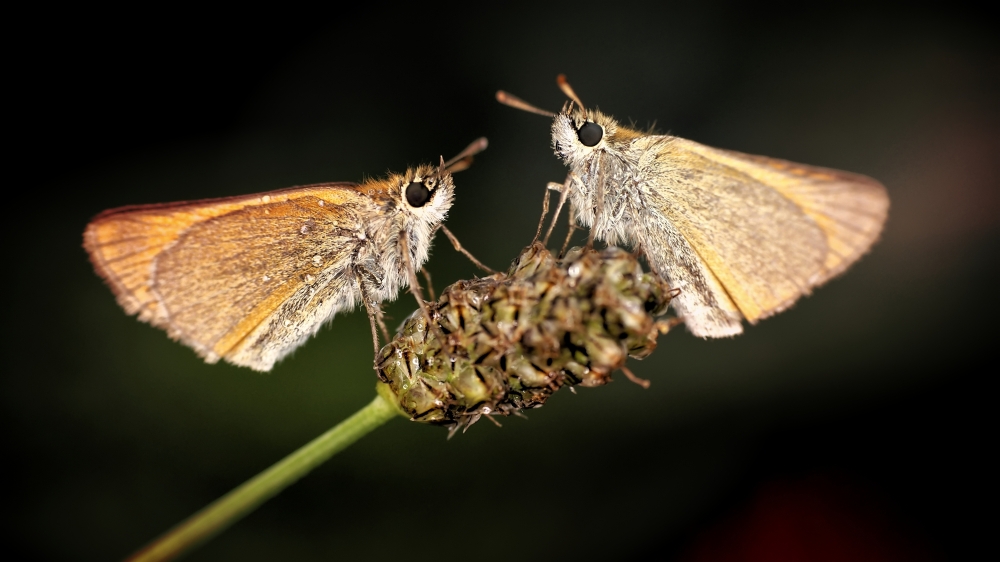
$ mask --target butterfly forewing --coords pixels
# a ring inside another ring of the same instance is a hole
[[[784,308],[808,290],[811,278],[821,269],[826,252],[826,242],[821,229],[792,202],[779,193],[738,170],[715,161],[689,149],[691,142],[673,137],[650,136],[637,141],[633,146],[642,153],[640,167],[645,178],[655,178],[654,184],[649,190],[650,208],[659,210],[701,258],[745,317],[752,322]]]
[[[790,162],[783,160],[712,148],[699,145],[695,149],[714,155],[721,163],[739,170],[788,197],[818,224],[826,236],[828,248],[823,271],[814,284],[818,285],[843,271],[868,251],[881,232],[888,214],[889,200],[885,188],[877,181],[864,175]]]
[[[332,276],[330,264],[337,263],[359,243],[360,218],[374,202],[358,192],[356,184],[321,184],[252,196],[120,209],[107,212],[92,221],[85,234],[85,244],[99,273],[110,283],[124,309],[167,331],[211,361],[224,357],[237,364],[268,371],[274,362],[315,332],[321,322],[341,307],[353,304],[355,290],[344,290],[345,284],[354,282],[342,269]],[[259,221],[269,221],[267,230],[256,228]]]
[[[653,206],[661,210],[700,256],[747,320],[753,322],[781,311],[860,257],[878,236],[887,211],[888,201],[883,186],[864,176],[710,148],[688,140],[671,137],[647,137],[635,143],[648,159],[652,155],[657,163],[645,177],[657,178]]]

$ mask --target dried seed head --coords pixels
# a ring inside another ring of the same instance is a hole
[[[645,358],[655,349],[657,334],[665,332],[668,324],[654,319],[665,311],[672,293],[657,275],[644,272],[634,255],[613,246],[602,251],[574,248],[558,262],[540,243],[525,248],[506,274],[456,283],[444,290],[438,302],[430,306],[431,317],[441,330],[428,330],[425,316],[416,313],[407,319],[396,338],[382,349],[375,364],[382,381],[387,384],[402,411],[414,420],[448,426],[453,430],[473,424],[483,415],[511,415],[528,408],[540,407],[553,392],[566,385],[599,386],[608,383],[614,370],[623,368],[628,357]]]

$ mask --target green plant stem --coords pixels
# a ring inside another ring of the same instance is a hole
[[[400,413],[396,406],[383,398],[381,392],[373,401],[350,417],[190,517],[132,556],[127,560],[144,562],[170,560],[186,552],[230,526],[257,507],[296,481],[340,451]]]

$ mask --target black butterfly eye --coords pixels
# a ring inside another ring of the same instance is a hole
[[[588,147],[592,147],[598,144],[603,139],[603,128],[595,123],[591,122],[587,122],[578,129],[578,137],[581,143]]]
[[[430,198],[430,192],[423,182],[412,182],[407,186],[405,194],[407,201],[412,207],[422,207]]]

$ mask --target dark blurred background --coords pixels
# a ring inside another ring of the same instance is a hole
[[[448,226],[479,259],[503,269],[532,238],[545,183],[566,175],[549,148],[549,120],[501,106],[492,97],[501,87],[547,109],[562,106],[554,76],[565,72],[583,100],[621,119],[716,146],[864,173],[885,183],[893,203],[884,237],[860,263],[792,309],[730,340],[700,341],[680,330],[663,337],[655,355],[630,367],[654,384],[646,391],[620,378],[605,388],[559,393],[542,409],[496,427],[484,421],[448,442],[445,430],[396,420],[371,434],[191,556],[190,560],[316,560],[384,557],[506,559],[596,558],[713,560],[966,559],[988,543],[986,514],[995,510],[987,451],[996,447],[987,381],[996,374],[997,258],[1000,253],[1000,71],[996,29],[989,16],[951,2],[947,11],[830,8],[805,12],[730,4],[575,2],[453,8],[356,6],[349,15],[278,8],[214,17],[198,11],[68,12],[22,19],[33,39],[8,52],[7,121],[14,181],[8,181],[8,305],[2,399],[8,491],[4,544],[25,559],[113,560],[124,556],[371,401],[374,383],[365,313],[343,315],[269,374],[201,362],[192,351],[123,313],[87,261],[80,235],[91,216],[113,206],[243,194],[314,182],[363,179],[454,154],[477,136],[488,136],[491,148],[461,175]],[[477,272],[440,237],[429,265],[437,288]],[[387,309],[398,322],[415,307],[405,295]]]

